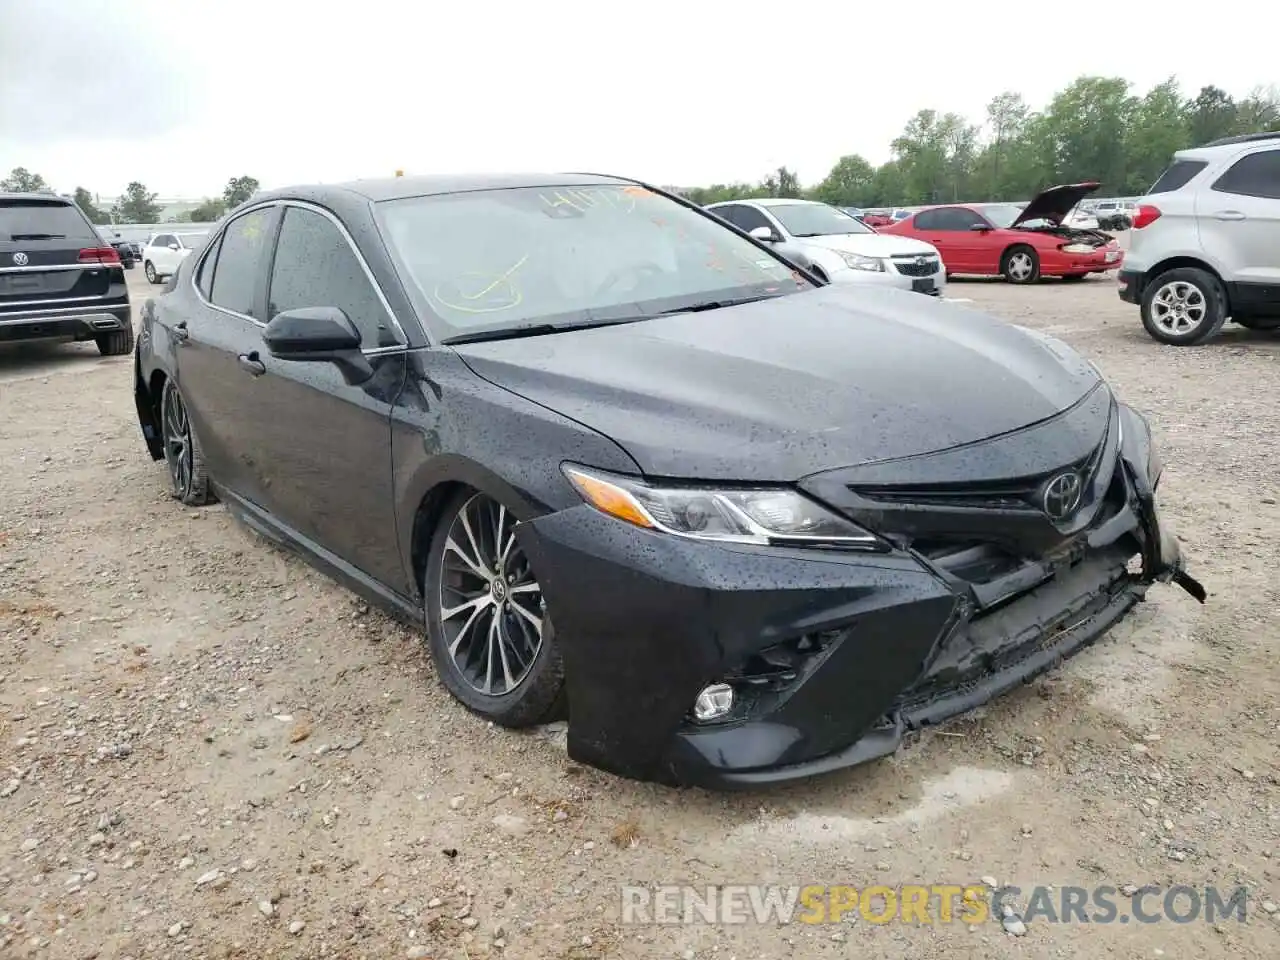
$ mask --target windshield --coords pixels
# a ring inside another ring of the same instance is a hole
[[[503,189],[382,201],[378,205],[379,222],[398,265],[425,302],[428,323],[439,338],[513,329],[538,323],[566,324],[636,320],[701,304],[776,296],[813,286],[787,265],[709,216],[636,185],[607,185]]]
[[[766,209],[782,224],[788,233],[795,237],[811,237],[848,234],[869,234],[875,232],[860,221],[837,208],[815,203],[770,204]]]
[[[1021,213],[1023,208],[1013,204],[989,204],[980,206],[976,208],[997,228],[1009,228]]]

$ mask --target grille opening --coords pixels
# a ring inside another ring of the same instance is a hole
[[[921,539],[914,542],[911,547],[937,566],[966,581],[973,583],[988,583],[1016,570],[1023,562],[995,544],[976,540],[958,541]]]
[[[752,654],[740,668],[724,676],[724,681],[737,686],[773,691],[783,690],[796,681],[809,665],[843,636],[846,630],[826,630],[802,635],[774,645]]]

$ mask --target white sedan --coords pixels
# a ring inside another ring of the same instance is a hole
[[[176,272],[183,259],[203,244],[208,233],[160,233],[152,236],[143,249],[142,254],[145,275],[150,283],[156,284]]]
[[[816,273],[829,282],[870,284],[941,296],[946,287],[946,269],[936,246],[913,238],[878,233],[858,219],[837,208],[819,202],[784,198],[763,198],[710,204],[705,209],[774,247],[780,255]]]

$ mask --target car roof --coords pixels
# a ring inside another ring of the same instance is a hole
[[[767,207],[791,205],[827,205],[820,202],[799,198],[758,198],[742,202],[748,202]]]
[[[253,203],[292,198],[314,199],[321,202],[338,194],[354,194],[374,202],[425,196],[450,194],[483,190],[604,185],[633,185],[639,181],[607,175],[562,173],[542,174],[506,174],[408,176],[359,180],[335,184],[304,184],[264,191],[254,195]]]
[[[0,200],[33,200],[51,203],[57,203],[65,205],[74,205],[70,199],[55,194],[38,192],[0,192]]]

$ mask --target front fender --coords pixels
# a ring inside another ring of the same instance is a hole
[[[1122,403],[1119,408],[1121,428],[1120,462],[1134,493],[1138,514],[1143,528],[1142,571],[1136,575],[1143,583],[1174,582],[1203,604],[1208,596],[1205,588],[1186,572],[1184,559],[1177,538],[1160,522],[1155,503],[1155,488],[1159,475],[1150,428],[1144,416]]]

